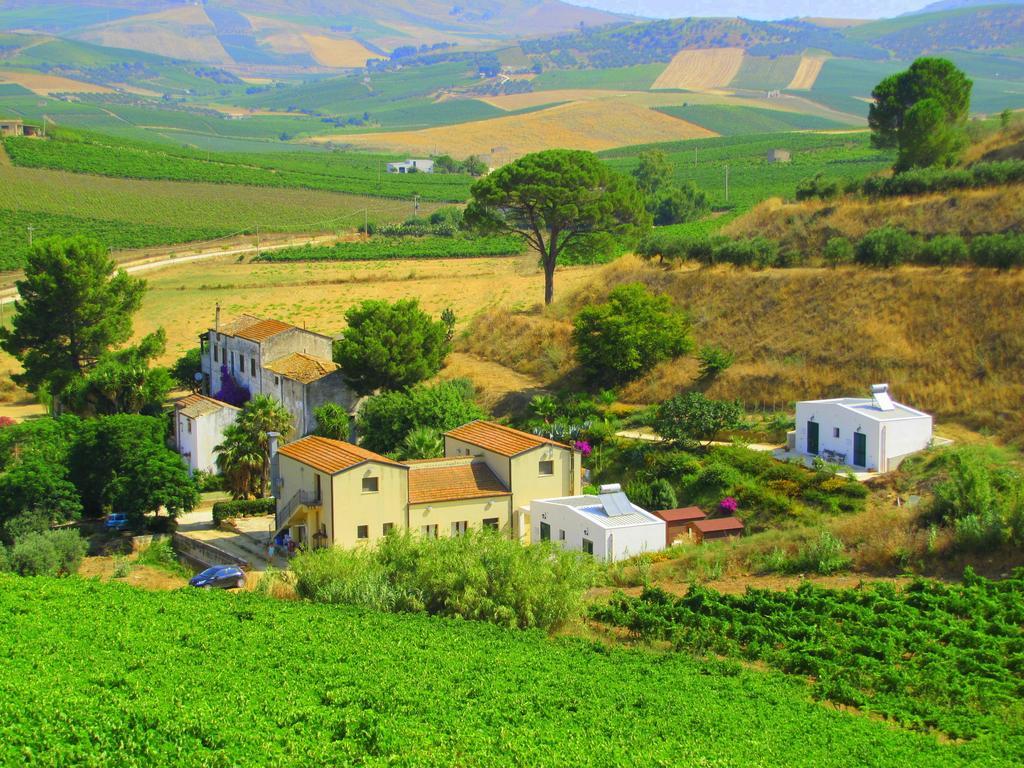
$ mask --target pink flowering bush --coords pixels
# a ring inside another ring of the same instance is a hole
[[[580,452],[583,458],[587,458],[591,455],[592,451],[592,447],[587,441],[583,440],[579,440],[574,443],[574,448]]]
[[[736,499],[730,496],[731,497],[726,497],[719,502],[719,510],[724,513],[730,515],[734,514],[738,508],[738,503]]]

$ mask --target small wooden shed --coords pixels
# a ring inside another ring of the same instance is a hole
[[[688,533],[696,543],[702,543],[709,540],[729,538],[742,535],[745,526],[736,516],[712,519],[695,520],[686,524]]]
[[[678,538],[688,538],[688,524],[695,521],[705,519],[706,515],[698,506],[685,507],[667,510],[656,511],[652,513],[666,522],[666,546],[671,546]]]

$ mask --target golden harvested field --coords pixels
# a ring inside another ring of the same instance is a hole
[[[92,27],[81,34],[80,39],[101,45],[118,48],[132,48],[173,58],[205,62],[228,63],[232,60],[215,35],[215,28],[201,5],[185,5],[155,13],[133,16],[120,20]]]
[[[678,94],[596,89],[560,89],[490,97],[478,99],[500,109],[513,111],[550,104],[583,101],[624,101],[647,107],[675,106],[681,103],[683,98]],[[716,103],[737,103],[744,102],[761,105],[760,101],[756,102],[751,99],[732,99],[728,97],[718,96]],[[690,99],[691,104],[697,101]]]
[[[791,90],[810,90],[819,76],[825,61],[825,57],[813,57],[803,56],[797,70],[787,88]]]
[[[231,257],[170,267],[144,274],[148,287],[142,307],[134,322],[136,339],[162,326],[168,333],[168,349],[160,362],[171,363],[185,350],[198,344],[198,334],[207,329],[213,321],[215,305],[220,302],[225,320],[245,312],[275,318],[332,335],[344,329],[344,310],[365,299],[417,298],[425,310],[436,315],[449,306],[455,311],[461,331],[477,313],[492,307],[528,308],[540,303],[543,296],[543,276],[534,258],[526,256],[509,258],[331,263],[239,263]],[[501,402],[506,396],[537,384],[531,379],[468,355],[454,355],[441,378],[470,377],[481,390],[481,400],[489,406]],[[556,290],[569,292],[588,280],[600,267],[561,267],[556,276]],[[13,392],[16,402],[0,405],[0,414],[20,419],[41,414],[41,407],[17,399],[18,393]],[[1,385],[9,383],[9,373],[20,368],[15,360],[0,351]]]
[[[742,64],[744,52],[741,48],[717,48],[713,49],[687,50],[680,51],[672,60],[651,86],[651,90],[668,89],[702,90],[724,88],[735,78]]]
[[[385,152],[416,154],[447,153],[460,158],[470,155],[490,156],[492,148],[502,147],[501,158],[516,157],[532,152],[555,147],[566,147],[594,151],[635,144],[712,137],[716,134],[701,127],[651,110],[643,106],[618,100],[570,103],[531,113],[421,130],[314,137],[308,140],[318,142],[332,141]]]
[[[39,95],[48,95],[52,93],[113,93],[112,89],[107,87],[59,76],[30,72],[24,72],[13,70],[0,70],[0,82],[8,82],[17,84]]]
[[[310,52],[318,63],[324,66],[342,68],[363,67],[368,59],[380,57],[356,40],[334,38],[320,35],[302,34]]]

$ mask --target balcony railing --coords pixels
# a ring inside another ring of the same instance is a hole
[[[294,494],[288,502],[282,507],[277,510],[276,517],[276,528],[278,532],[285,526],[291,517],[300,506],[314,507],[318,507],[322,506],[322,498],[313,492],[304,490],[300,490]]]

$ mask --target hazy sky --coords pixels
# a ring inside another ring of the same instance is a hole
[[[805,16],[843,18],[876,18],[891,17],[922,8],[933,0],[774,0],[660,0],[567,0],[571,3],[654,18],[675,18],[691,16],[740,16],[751,19],[770,20]]]

